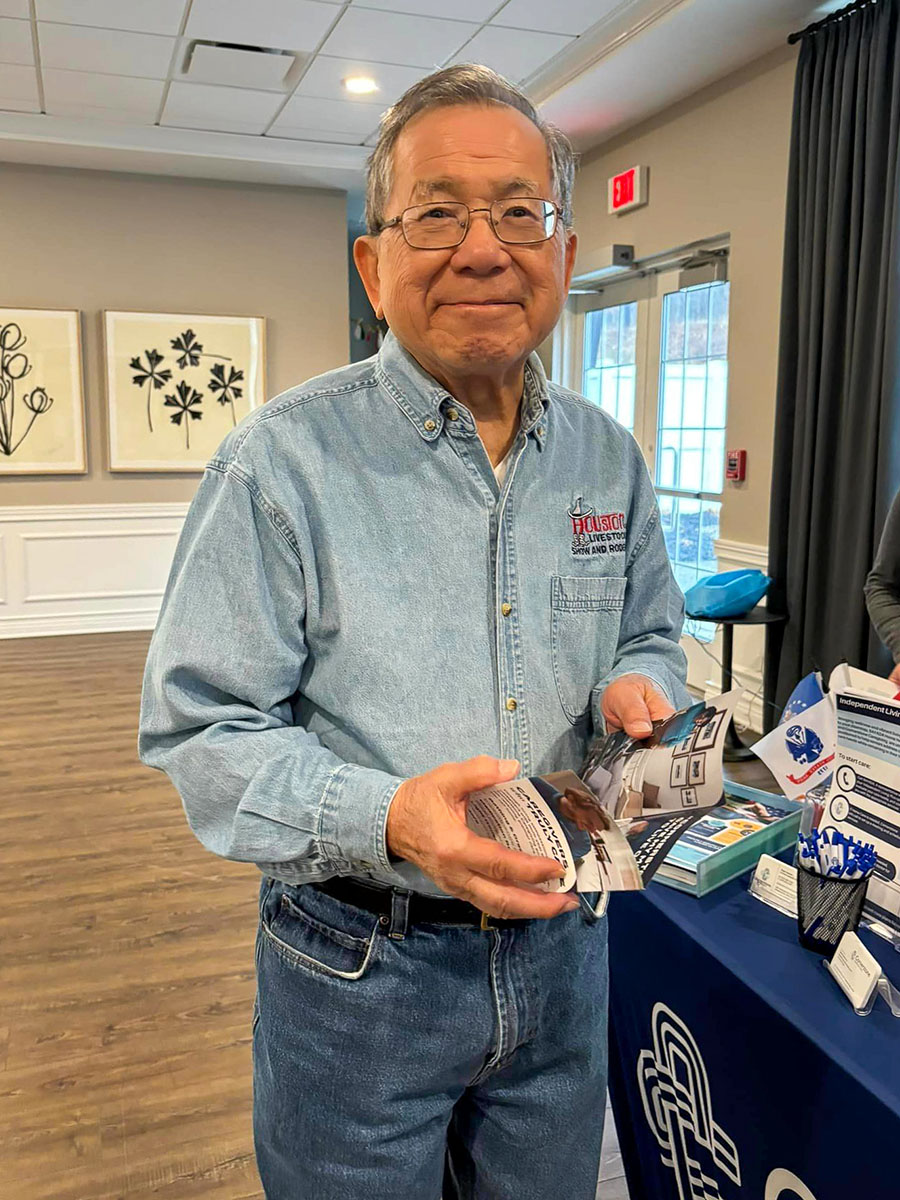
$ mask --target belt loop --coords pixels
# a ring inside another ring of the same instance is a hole
[[[390,926],[388,932],[388,936],[395,940],[401,940],[405,937],[408,927],[408,914],[410,895],[410,891],[392,888]]]

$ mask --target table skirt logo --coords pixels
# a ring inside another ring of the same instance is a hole
[[[626,543],[626,522],[624,513],[616,512],[597,514],[593,506],[585,506],[583,496],[578,496],[567,511],[571,524],[573,555],[586,556],[624,552]]]
[[[662,1163],[674,1170],[679,1200],[722,1200],[716,1176],[719,1172],[739,1187],[741,1182],[739,1157],[735,1144],[714,1120],[707,1071],[695,1039],[680,1018],[664,1004],[656,1003],[651,1014],[653,1050],[641,1050],[637,1063],[637,1077],[646,1119],[660,1147]]]

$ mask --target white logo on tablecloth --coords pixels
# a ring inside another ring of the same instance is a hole
[[[777,1169],[771,1172],[766,1182],[765,1200],[785,1200],[788,1192],[794,1193],[795,1200],[817,1200],[809,1188],[791,1171],[784,1169]]]
[[[638,1084],[647,1121],[661,1149],[661,1162],[674,1170],[680,1200],[722,1200],[717,1180],[710,1173],[717,1167],[738,1187],[741,1181],[739,1157],[735,1144],[713,1120],[708,1077],[697,1043],[686,1026],[675,1013],[662,1003],[656,1003],[651,1014],[653,1049],[640,1051],[637,1063]]]

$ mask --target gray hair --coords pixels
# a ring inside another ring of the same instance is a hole
[[[392,188],[394,147],[404,127],[412,118],[432,109],[469,104],[501,104],[510,106],[525,115],[543,135],[549,156],[552,182],[560,208],[563,224],[568,228],[572,223],[572,195],[576,158],[575,151],[565,134],[550,123],[543,121],[525,94],[492,69],[478,64],[460,64],[438,70],[413,84],[382,117],[377,142],[367,164],[366,201],[365,215],[368,234],[379,233],[385,218],[384,211]]]

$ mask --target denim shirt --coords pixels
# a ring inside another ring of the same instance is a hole
[[[684,601],[671,573],[652,484],[634,438],[595,405],[547,380],[536,354],[526,364],[520,420],[504,484],[499,488],[472,416],[389,334],[377,357],[311,379],[254,410],[229,433],[206,468],[181,533],[149,651],[143,685],[138,749],[142,762],[165,771],[182,797],[188,821],[200,841],[218,856],[256,863],[265,874],[296,884],[347,873],[438,895],[439,887],[409,862],[389,859],[384,835],[389,804],[401,781],[443,763],[483,753],[520,760],[522,775],[579,767],[608,682],[628,672],[648,676],[677,707],[686,700],[684,655],[679,646]]]

